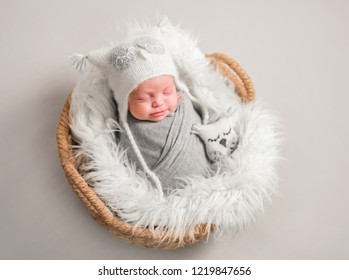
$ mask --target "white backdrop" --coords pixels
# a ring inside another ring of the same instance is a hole
[[[83,0],[75,1],[15,1],[0,1],[0,80],[1,84],[0,121],[1,137],[0,176],[0,259],[349,259],[349,189],[349,153],[346,145],[349,141],[348,85],[349,59],[349,2],[340,0],[252,1],[219,0],[213,1],[106,1]],[[60,166],[56,147],[55,130],[62,106],[78,76],[67,56],[73,52],[83,53],[107,45],[115,39],[116,30],[130,17],[153,21],[158,13],[167,15],[173,23],[181,23],[182,27],[199,36],[199,46],[206,52],[225,52],[237,59],[250,75],[255,83],[258,98],[264,100],[268,107],[278,113],[283,121],[286,139],[282,152],[284,158],[279,167],[281,194],[274,197],[272,203],[267,205],[265,213],[258,223],[234,238],[227,233],[218,239],[175,251],[152,250],[126,244],[114,237],[91,218],[85,207],[71,190]]]

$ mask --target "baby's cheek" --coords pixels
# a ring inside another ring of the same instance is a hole
[[[128,108],[132,116],[138,119],[142,119],[146,115],[146,111],[147,112],[145,108],[147,108],[142,104],[134,104]]]
[[[178,106],[181,99],[182,98],[177,97],[175,98],[173,98],[170,103],[172,105],[168,106],[171,108],[171,111],[174,111],[177,107]]]

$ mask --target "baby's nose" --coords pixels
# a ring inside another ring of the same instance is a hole
[[[153,106],[156,107],[161,106],[163,103],[163,99],[161,97],[157,97],[153,99]]]

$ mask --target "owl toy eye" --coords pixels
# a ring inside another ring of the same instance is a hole
[[[213,139],[208,139],[208,142],[216,142],[220,139],[220,135],[218,135],[217,138]]]
[[[225,133],[223,131],[223,135],[226,136],[230,134],[232,130],[233,129],[229,128],[229,131]]]

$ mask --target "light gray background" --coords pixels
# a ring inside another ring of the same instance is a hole
[[[1,91],[0,112],[1,146],[0,167],[0,259],[349,259],[348,188],[349,184],[348,121],[349,94],[348,90],[349,54],[349,2],[344,0],[312,1],[249,1],[222,0],[210,1],[96,1],[0,1],[0,71]],[[267,204],[264,216],[239,237],[233,238],[227,233],[219,239],[175,251],[150,250],[129,245],[115,238],[90,217],[85,207],[71,190],[60,166],[56,149],[55,130],[62,106],[78,75],[71,66],[68,55],[73,52],[83,53],[108,45],[115,38],[116,30],[130,16],[144,20],[153,21],[157,13],[168,15],[172,22],[178,23],[200,37],[199,46],[206,52],[225,52],[236,58],[253,78],[258,96],[271,109],[278,113],[282,120],[286,137],[282,152],[284,159],[279,166],[281,195],[274,197],[272,204]]]

